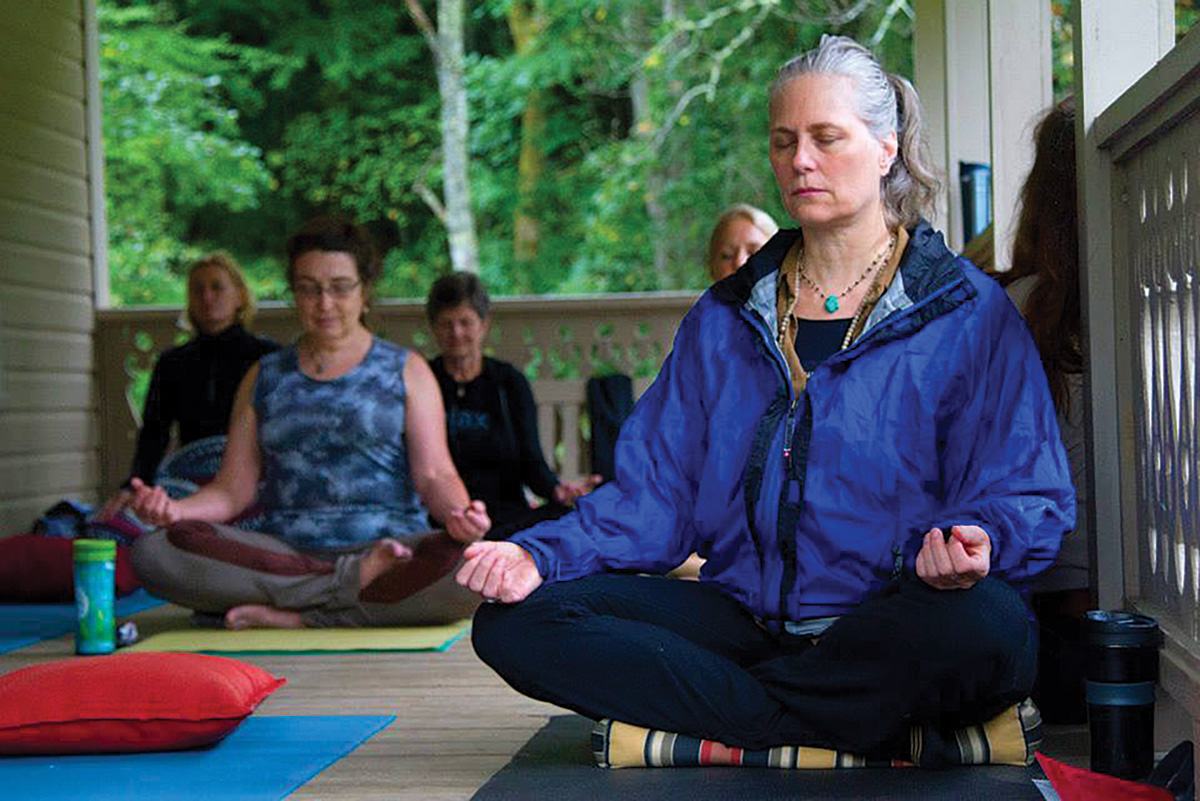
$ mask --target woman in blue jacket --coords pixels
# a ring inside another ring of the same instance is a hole
[[[672,354],[620,433],[616,480],[580,500],[577,511],[499,542],[470,545],[458,581],[493,601],[478,611],[473,636],[477,653],[517,690],[583,713],[754,749],[783,744],[822,746],[869,756],[894,756],[915,722],[944,729],[985,721],[1028,696],[1036,666],[1036,639],[1019,592],[1031,577],[1051,566],[1076,513],[1070,476],[1044,374],[1029,332],[1004,291],[967,261],[954,256],[921,216],[937,185],[921,158],[920,103],[907,80],[886,74],[867,50],[849,39],[825,36],[818,47],[785,64],[770,91],[770,157],[785,206],[800,228],[781,231],[738,272],[707,291],[680,324]],[[656,577],[695,550],[707,560],[698,583]]]

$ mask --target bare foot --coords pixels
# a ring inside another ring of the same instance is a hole
[[[386,538],[377,542],[363,558],[359,563],[360,577],[360,591],[389,569],[399,563],[411,560],[413,556],[412,549],[393,539]]]
[[[224,624],[226,629],[235,630],[254,628],[276,628],[291,629],[304,628],[304,624],[298,612],[262,605],[247,604],[235,607],[227,611],[224,617]]]
[[[668,572],[668,576],[675,579],[694,580],[699,579],[701,569],[705,562],[705,560],[697,554],[692,553],[685,562]]]

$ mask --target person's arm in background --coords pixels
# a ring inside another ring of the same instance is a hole
[[[544,581],[564,581],[608,570],[663,572],[681,563],[694,549],[693,510],[698,479],[694,471],[705,461],[707,437],[697,431],[709,425],[701,390],[706,359],[700,344],[701,315],[694,308],[680,325],[671,354],[621,430],[617,451],[617,478],[578,501],[577,511],[514,534],[508,541],[474,543],[463,552],[466,560],[457,577],[459,583],[489,599],[510,603],[522,600]]]
[[[153,370],[142,414],[142,425],[139,432],[130,478],[136,477],[147,483],[152,482],[169,443],[171,425],[177,415],[178,404],[172,381],[164,374],[171,371],[171,361],[169,357],[165,360],[160,358]]]
[[[152,482],[169,443],[171,425],[177,414],[177,396],[171,389],[172,382],[164,377],[170,366],[170,358],[164,359],[160,357],[153,369],[149,386],[142,413],[142,424],[139,430],[134,457],[129,477],[121,488],[111,496],[107,498],[96,513],[96,519],[109,520],[122,511],[133,499],[132,481],[136,478],[146,483]]]
[[[404,365],[403,373],[406,389],[405,432],[408,444],[409,464],[415,488],[434,519],[440,523],[455,540],[466,543],[478,540],[492,527],[483,502],[471,499],[454,465],[448,448],[443,400],[437,381],[427,362],[417,353],[410,351]]]
[[[254,388],[259,368],[255,364],[242,380],[235,399],[226,446],[219,471],[213,480],[184,500],[172,500],[161,487],[151,486],[136,478],[132,482],[133,497],[130,506],[140,519],[154,525],[167,525],[184,519],[223,522],[231,519],[249,507],[256,495],[261,466],[257,429],[257,414],[253,404]]]
[[[509,367],[501,385],[520,453],[522,483],[530,488],[537,496],[569,506],[573,504],[575,499],[593,489],[599,482],[599,476],[589,476],[577,481],[561,482],[545,460],[539,437],[536,403],[528,380],[517,369]]]

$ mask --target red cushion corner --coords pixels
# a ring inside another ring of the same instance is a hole
[[[1036,758],[1062,801],[1174,801],[1174,795],[1164,788],[1118,778],[1065,764],[1037,752]]]
[[[0,538],[0,602],[39,603],[74,603],[72,540],[29,533]],[[142,586],[131,565],[128,546],[118,544],[115,575],[115,589],[117,597],[129,594]]]
[[[255,666],[225,657],[187,653],[120,653],[108,656],[88,657],[37,664],[0,676],[0,754],[72,754],[178,750],[211,744],[227,735],[267,697],[287,681]]]

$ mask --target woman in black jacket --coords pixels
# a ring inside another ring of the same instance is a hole
[[[446,412],[448,438],[453,460],[472,498],[483,500],[494,523],[486,538],[502,539],[537,522],[564,514],[577,498],[599,484],[598,475],[572,482],[561,482],[545,461],[538,436],[536,407],[528,380],[511,364],[482,355],[490,323],[490,300],[478,276],[458,271],[434,281],[427,298],[426,313],[441,354],[429,363],[441,389]],[[525,496],[525,486],[548,503],[532,509]]]
[[[179,445],[226,433],[236,390],[243,376],[260,357],[277,349],[278,343],[251,334],[246,328],[254,314],[254,300],[236,261],[224,251],[204,255],[190,266],[187,279],[188,297],[186,316],[195,334],[194,339],[162,352],[153,370],[130,475],[150,485],[170,442],[172,426],[177,424]],[[124,489],[107,503],[101,518],[117,512],[129,497]]]

